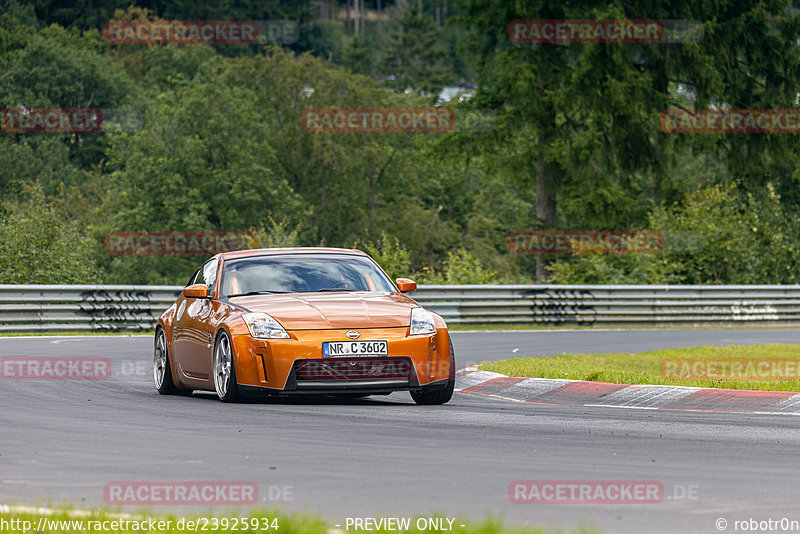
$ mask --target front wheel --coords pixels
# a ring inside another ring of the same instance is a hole
[[[423,388],[420,390],[410,392],[412,398],[418,405],[441,405],[447,403],[453,396],[455,384],[455,359],[453,343],[451,338],[449,338],[450,350],[449,378],[445,386],[434,389]]]
[[[220,400],[224,402],[238,402],[240,399],[233,360],[233,355],[229,336],[224,330],[218,336],[214,352],[213,367],[213,373],[215,389]]]

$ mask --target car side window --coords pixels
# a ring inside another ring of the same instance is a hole
[[[205,284],[208,288],[209,296],[213,296],[214,287],[216,279],[218,263],[216,259],[212,259],[205,264],[199,269],[191,283],[194,284]]]
[[[208,262],[204,265],[203,270],[203,274],[205,282],[209,289],[209,296],[213,296],[214,288],[216,280],[218,263],[216,259]]]

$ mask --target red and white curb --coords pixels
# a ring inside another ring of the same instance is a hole
[[[578,406],[594,406],[658,410],[680,410],[713,412],[800,415],[800,392],[738,390],[662,385],[632,385],[574,380],[510,377],[493,372],[479,371],[477,367],[468,367],[457,372],[456,391],[527,403]]]

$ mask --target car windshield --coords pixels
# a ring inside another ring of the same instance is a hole
[[[255,294],[339,291],[367,291],[388,292],[397,291],[392,283],[373,261],[363,256],[348,254],[284,254],[280,255],[268,255],[228,260],[224,263],[222,279],[222,296],[227,297]]]

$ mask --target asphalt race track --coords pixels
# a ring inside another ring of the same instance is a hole
[[[273,400],[237,405],[219,403],[212,395],[196,394],[190,398],[158,396],[151,379],[151,338],[113,337],[2,338],[0,356],[106,356],[112,360],[112,378],[99,381],[0,380],[0,503],[103,505],[103,487],[114,481],[252,481],[259,486],[262,504],[321,513],[342,526],[347,517],[399,516],[439,512],[471,520],[492,514],[513,523],[565,527],[593,525],[606,532],[720,532],[714,522],[725,517],[732,533],[734,520],[800,519],[800,420],[792,416],[677,412],[524,404],[459,393],[444,407],[415,406],[406,392],[358,401],[297,401]],[[482,360],[570,352],[628,351],[706,344],[800,343],[798,330],[702,330],[668,330],[453,333],[459,368]],[[664,501],[652,504],[513,504],[509,498],[509,485],[515,480],[618,480],[659,481],[664,487]]]

